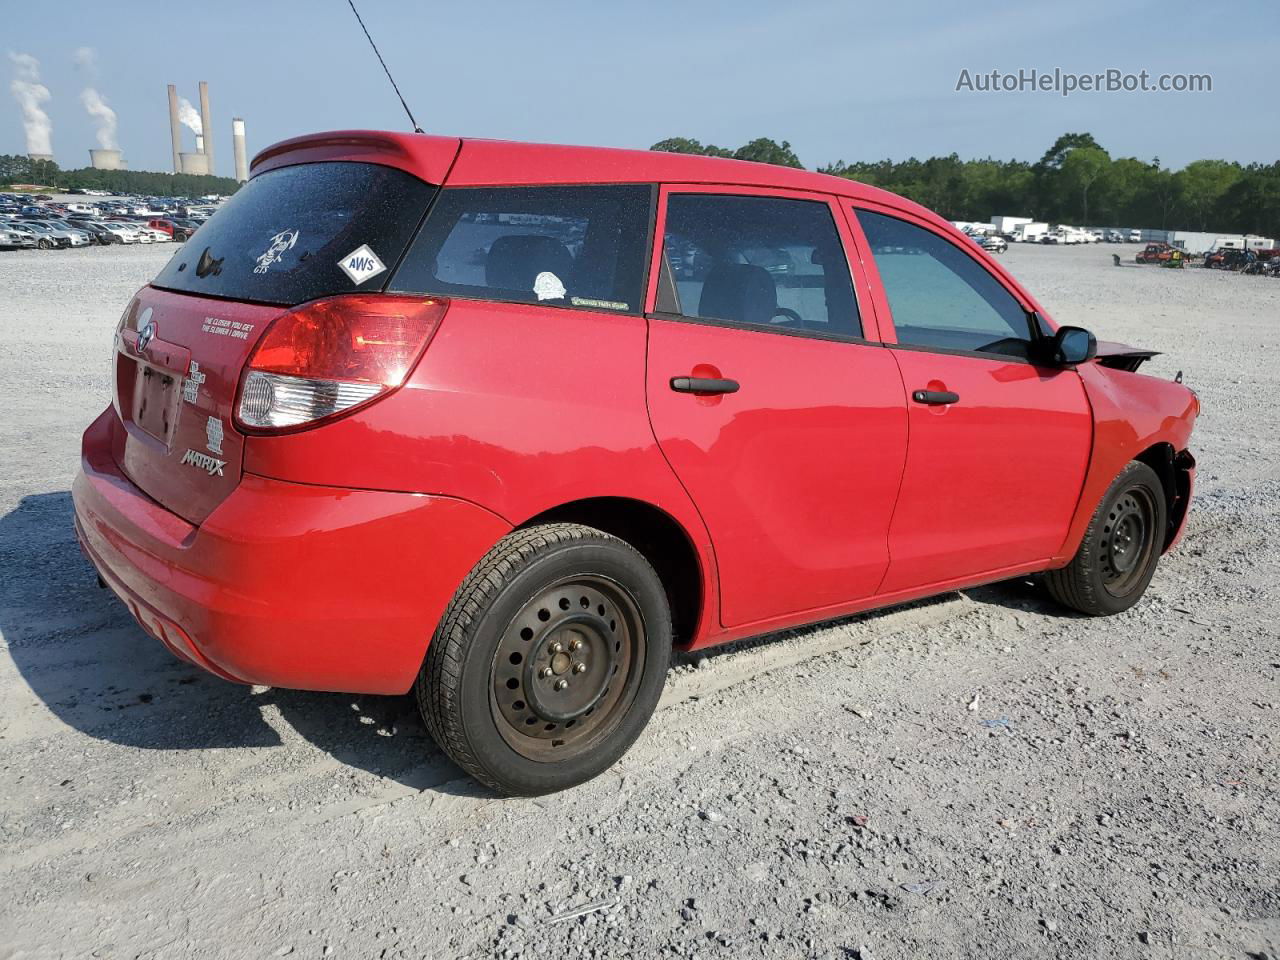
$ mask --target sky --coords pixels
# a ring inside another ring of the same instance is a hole
[[[760,136],[789,141],[807,168],[842,161],[947,155],[1037,160],[1060,133],[1088,131],[1115,157],[1134,156],[1176,168],[1203,157],[1269,163],[1280,160],[1280,102],[1275,53],[1280,47],[1280,13],[1273,4],[1249,0],[1228,8],[1154,0],[972,3],[688,0],[428,3],[403,0],[355,0],[420,125],[429,133],[642,148],[669,136],[684,136],[732,148]],[[223,0],[190,4],[153,0],[63,0],[54,18],[39,4],[15,4],[5,13],[0,55],[6,81],[0,97],[0,153],[27,153],[22,110],[9,85],[32,82],[30,56],[37,60],[54,155],[63,167],[84,167],[104,121],[87,110],[83,91],[92,88],[117,116],[116,136],[131,169],[170,170],[172,165],[165,84],[195,103],[199,80],[209,81],[217,174],[232,174],[231,118],[245,118],[250,155],[276,141],[308,132],[350,128],[407,129],[407,120],[345,0]],[[1211,75],[1212,93],[1181,93],[956,91],[962,75],[1056,69],[1081,74],[1105,71]]]

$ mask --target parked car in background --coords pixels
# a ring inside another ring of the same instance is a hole
[[[134,244],[139,243],[140,239],[134,224],[120,221],[104,221],[102,226],[118,238],[122,244]]]
[[[0,222],[0,249],[29,249],[36,247],[36,239],[31,233],[5,223]]]
[[[979,239],[979,245],[986,251],[993,254],[1006,252],[1008,248],[1008,243],[1005,238],[999,235],[991,235]]]
[[[133,237],[135,242],[141,244],[149,244],[155,242],[153,232],[137,221],[116,221],[116,223],[128,231]]]
[[[1135,261],[1141,264],[1162,262],[1171,259],[1175,248],[1166,243],[1159,242],[1149,244],[1135,256]]]
[[[1249,252],[1243,249],[1234,247],[1221,247],[1211,251],[1205,256],[1203,266],[1211,269],[1240,270],[1244,268],[1250,263]]]
[[[1073,245],[1088,242],[1084,233],[1073,227],[1065,226],[1061,226],[1047,233],[1041,238],[1041,242],[1048,244]]]
[[[127,303],[114,334],[112,397],[86,432],[73,493],[76,536],[99,574],[152,636],[185,661],[241,684],[416,696],[429,731],[460,767],[501,793],[538,794],[571,787],[608,769],[647,724],[667,680],[673,642],[686,651],[1010,577],[1041,573],[1052,597],[1087,616],[1119,613],[1136,603],[1183,530],[1195,467],[1188,446],[1199,403],[1183,384],[1135,373],[1151,352],[1098,343],[1086,329],[1056,325],[1027,290],[946,221],[913,202],[839,177],[717,158],[347,130],[283,142],[261,152],[248,183]]]
[[[69,221],[72,226],[89,234],[92,242],[102,245],[120,242],[119,238],[100,221],[74,219]]]
[[[1133,243],[1138,243],[1142,242],[1142,231],[1138,229],[1133,229],[1129,231],[1128,238],[1128,242]]]
[[[40,220],[23,221],[23,225],[37,235],[37,246],[43,249],[66,248],[85,246],[89,244],[88,233]]]
[[[167,238],[177,241],[186,241],[194,232],[194,228],[186,226],[172,219],[158,218],[147,222],[147,227],[165,234]]]

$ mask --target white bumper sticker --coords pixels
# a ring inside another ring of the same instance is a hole
[[[344,257],[338,265],[357,287],[388,269],[366,243]]]

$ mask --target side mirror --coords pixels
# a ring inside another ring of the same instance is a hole
[[[1052,363],[1059,366],[1073,366],[1087,362],[1096,356],[1097,344],[1095,336],[1089,331],[1080,327],[1064,326],[1057,330],[1049,346],[1048,353]]]

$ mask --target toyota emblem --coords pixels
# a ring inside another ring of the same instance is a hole
[[[139,353],[144,352],[156,333],[156,327],[154,322],[148,322],[141,330],[138,335],[136,343],[136,348]]]

